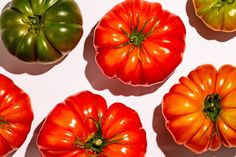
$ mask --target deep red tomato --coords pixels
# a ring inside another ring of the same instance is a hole
[[[183,53],[185,46],[185,39],[186,31],[183,23],[179,17],[166,10],[163,10],[161,4],[157,3],[153,3],[141,0],[127,0],[113,7],[100,21],[95,28],[94,41],[94,45],[96,52],[96,61],[106,76],[113,78],[118,78],[123,82],[134,85],[149,85],[164,81],[182,61]]]
[[[58,104],[48,116],[44,122],[38,136],[37,143],[41,152],[44,157],[93,157],[97,156],[106,157],[144,157],[145,155],[147,143],[146,142],[146,135],[145,131],[142,127],[138,114],[133,110],[120,103],[112,104],[108,109],[106,102],[101,96],[93,94],[91,92],[85,91],[69,97],[62,103]]]
[[[8,78],[0,73],[0,156],[5,156],[10,153],[17,149],[22,145],[26,138],[29,131],[30,131],[31,125],[33,118],[33,112],[32,112],[30,100],[27,94],[25,93],[18,87]]]
[[[189,148],[196,153],[201,153],[210,150],[218,150],[222,144],[228,147],[236,147],[236,68],[230,65],[223,65],[218,71],[211,65],[202,65],[194,70],[186,77],[180,78],[180,83],[176,84],[171,88],[169,93],[164,96],[162,105],[163,111],[166,121],[166,125],[175,140],[178,144],[182,144]]]

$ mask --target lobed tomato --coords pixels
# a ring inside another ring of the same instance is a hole
[[[104,99],[100,96],[87,91],[85,91],[69,97],[63,102],[57,105],[49,114],[44,122],[37,139],[38,146],[41,152],[44,157],[93,157],[97,156],[106,157],[144,157],[145,155],[147,143],[146,142],[146,135],[145,131],[142,127],[138,114],[133,110],[120,103],[114,103],[108,108]]]
[[[143,86],[150,85],[164,81],[182,61],[183,53],[185,46],[185,39],[186,31],[183,23],[180,18],[167,10],[163,10],[161,4],[157,3],[153,3],[141,0],[127,0],[113,7],[100,21],[95,28],[94,37],[94,45],[96,52],[96,60],[99,66],[106,76],[113,78],[117,78],[126,83],[133,85],[141,85]]]
[[[0,155],[1,157],[6,156],[10,153],[16,150],[22,145],[26,138],[30,130],[32,121],[33,119],[33,114],[30,101],[29,96],[25,93],[18,87],[11,80],[5,76],[1,74],[0,75]]]
[[[227,147],[236,147],[236,72],[236,68],[230,65],[223,65],[218,71],[211,65],[202,65],[194,70],[186,77],[181,77],[178,84],[175,84],[165,96],[164,96],[162,104],[163,114],[166,120],[166,126],[176,142],[176,143],[184,145],[196,153],[201,153],[210,150],[218,150],[222,144]]]
[[[236,1],[234,0],[192,0],[195,8],[196,15],[210,28],[216,31],[231,32],[236,31]]]
[[[11,54],[22,60],[26,62],[30,62],[49,63],[55,62],[61,59],[69,53],[77,44],[82,36],[83,32],[82,25],[82,18],[80,10],[78,6],[75,1],[71,0],[12,0],[2,11],[0,22],[1,34],[2,39],[4,44]]]

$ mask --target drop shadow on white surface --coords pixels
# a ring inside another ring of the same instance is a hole
[[[99,68],[95,60],[95,54],[96,54],[95,50],[93,46],[93,39],[94,35],[93,34],[95,26],[87,37],[84,44],[84,58],[87,62],[86,68],[85,70],[85,74],[88,80],[94,89],[99,90],[103,90],[108,89],[112,94],[117,95],[121,95],[128,96],[132,95],[137,96],[148,94],[153,92],[160,88],[161,86],[165,81],[161,83],[153,85],[154,86],[146,87],[136,86],[136,87],[128,85],[123,84],[120,80],[116,79],[107,78]]]
[[[156,107],[153,116],[153,128],[156,133],[157,133],[157,137],[156,138],[157,144],[166,157],[235,157],[236,155],[236,150],[233,148],[227,148],[223,146],[217,151],[214,152],[210,151],[206,152],[202,154],[196,154],[191,151],[185,147],[181,145],[177,145],[174,141],[167,129],[165,127],[165,121],[163,115],[162,117],[162,112],[161,105],[160,105]]]
[[[38,75],[44,73],[48,71],[56,65],[63,61],[65,58],[65,57],[60,60],[60,61],[50,64],[29,63],[24,62],[14,56],[9,52],[8,51],[4,45],[2,40],[0,40],[0,66],[4,68],[7,71],[14,74],[18,74],[27,73],[33,75]]]
[[[25,157],[41,157],[41,155],[39,149],[38,149],[36,141],[37,139],[38,134],[42,126],[44,119],[37,127],[34,132],[30,142],[28,146],[27,147],[25,154]]]
[[[15,153],[17,150],[16,150],[12,152],[5,157],[13,157]]]
[[[202,20],[199,19],[195,13],[194,7],[192,1],[193,0],[188,0],[186,4],[186,9],[187,15],[189,18],[189,22],[191,26],[195,28],[198,33],[199,34],[204,38],[208,40],[216,40],[222,42],[229,40],[235,37],[236,36],[236,32],[222,32],[214,31],[209,28],[204,24]]]

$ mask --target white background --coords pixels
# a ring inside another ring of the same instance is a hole
[[[218,68],[224,64],[236,64],[236,33],[225,33],[215,32],[209,29],[195,16],[191,0],[184,1],[184,0],[173,1],[161,0],[151,0],[161,3],[164,8],[180,16],[184,23],[187,31],[186,46],[183,61],[177,68],[167,81],[161,84],[146,88],[126,86],[116,80],[110,80],[103,75],[96,65],[94,59],[94,52],[92,40],[93,38],[93,28],[102,16],[121,0],[76,0],[79,5],[82,12],[83,20],[84,34],[81,40],[77,46],[64,60],[59,63],[50,65],[26,64],[11,56],[0,41],[0,72],[10,78],[21,88],[30,95],[35,118],[32,124],[31,131],[22,147],[12,156],[17,157],[39,157],[40,155],[35,144],[35,140],[40,124],[52,108],[58,103],[62,101],[68,96],[84,90],[89,90],[104,97],[109,105],[115,102],[121,102],[136,110],[140,116],[143,126],[146,131],[148,144],[146,157],[153,157],[214,157],[232,157],[236,155],[236,149],[230,149],[222,148],[216,152],[210,152],[199,155],[194,154],[182,146],[178,146],[174,142],[165,128],[160,106],[163,95],[168,92],[171,86],[176,83],[181,76],[185,76],[193,69],[202,64],[209,63],[214,65]],[[7,0],[0,0],[0,10],[10,1]]]

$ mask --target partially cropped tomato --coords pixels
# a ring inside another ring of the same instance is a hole
[[[236,1],[234,0],[193,0],[193,2],[195,9],[196,15],[210,28],[216,31],[231,32],[236,31]]]
[[[1,74],[0,75],[0,156],[3,157],[19,148],[22,145],[26,138],[30,130],[32,121],[33,119],[33,114],[30,101],[29,96],[25,93],[18,87],[11,80],[5,76]]]
[[[113,78],[118,78],[123,82],[134,85],[140,85],[145,86],[164,81],[182,61],[183,53],[185,46],[185,39],[186,31],[183,23],[179,17],[166,10],[163,10],[161,4],[157,3],[158,2],[153,3],[141,0],[127,0],[113,7],[99,22],[95,29],[94,40],[94,44],[96,51],[96,61],[106,76]]]
[[[166,120],[166,126],[178,144],[182,144],[189,148],[196,153],[201,153],[210,150],[218,150],[222,144],[227,147],[236,147],[236,75],[236,67],[229,65],[222,66],[218,71],[211,65],[202,65],[194,70],[186,77],[181,77],[178,84],[176,84],[170,89],[169,93],[164,96],[162,106],[164,116]]]
[[[1,19],[1,36],[4,44],[11,53],[20,59],[26,62],[32,62],[49,63],[57,61],[68,54],[77,44],[81,37],[83,32],[82,27],[82,20],[81,13],[78,6],[75,1],[71,0],[13,0],[2,10]]]
[[[90,93],[92,92],[85,91],[69,97],[63,102],[57,105],[46,118],[39,133],[37,141],[38,146],[41,152],[44,157],[98,157],[144,157],[146,152],[146,135],[145,131],[142,127],[138,114],[133,110],[120,103],[114,103],[108,109],[106,102],[101,96]]]

